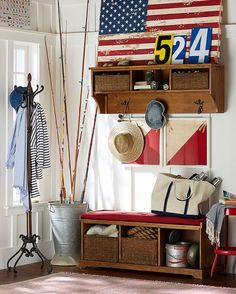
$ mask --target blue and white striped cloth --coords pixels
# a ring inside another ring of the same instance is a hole
[[[7,168],[14,168],[14,178],[13,187],[18,188],[20,192],[20,199],[27,211],[29,210],[29,199],[27,167],[27,112],[26,108],[22,108],[20,107],[17,113],[17,115],[9,152],[6,164]],[[31,166],[31,175],[32,181],[30,197],[37,197],[40,195],[37,183],[37,179],[42,179],[42,169],[50,167],[49,140],[47,128],[47,124],[45,114],[43,109],[39,103],[36,104],[31,116],[31,122],[32,130],[30,142]]]

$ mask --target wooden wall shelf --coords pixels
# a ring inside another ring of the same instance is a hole
[[[162,102],[165,106],[167,113],[197,113],[201,111],[204,113],[220,113],[224,112],[224,66],[217,64],[183,64],[179,65],[160,65],[128,66],[96,67],[90,68],[92,75],[92,95],[97,102],[101,113],[112,114],[123,113],[128,101],[127,113],[140,114],[145,113],[147,105],[151,100],[157,100]],[[134,90],[134,87],[137,82],[144,81],[148,71],[151,72],[155,80],[159,86],[157,90],[145,89]],[[163,84],[168,85],[168,90],[163,90]],[[199,108],[199,102],[202,103],[202,109]]]

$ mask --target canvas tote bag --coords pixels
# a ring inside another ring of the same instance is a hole
[[[201,204],[208,200],[212,193],[214,192],[215,188],[213,185],[206,181],[198,181],[187,179],[175,175],[162,173],[158,175],[152,194],[151,205],[151,211],[154,213],[169,215],[172,215],[188,217],[195,217],[200,215],[199,210]]]

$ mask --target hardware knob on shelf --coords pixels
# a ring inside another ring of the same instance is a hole
[[[196,100],[194,103],[198,106],[197,109],[197,113],[200,114],[203,112],[203,107],[204,101],[203,101],[200,99]]]

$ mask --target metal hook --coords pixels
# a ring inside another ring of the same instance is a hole
[[[197,106],[198,104],[197,113],[200,114],[203,112],[203,107],[204,101],[203,101],[200,99],[199,99],[194,102]]]
[[[126,100],[125,99],[122,103],[121,101],[121,105],[123,106],[123,113],[118,114],[119,121],[118,119],[119,123],[120,122],[124,120],[126,113],[127,115],[128,106],[129,108],[129,103],[130,99]]]
[[[127,114],[128,106],[129,108],[129,103],[130,99],[129,100],[125,100],[120,104],[125,107],[124,108],[124,109],[123,113],[126,114]]]
[[[39,85],[36,85],[36,90],[32,93],[34,94],[38,91],[39,87]]]
[[[41,88],[42,89],[38,90],[39,86],[37,84],[37,88],[33,93],[33,98],[44,90],[44,86],[42,85],[41,84]]]

